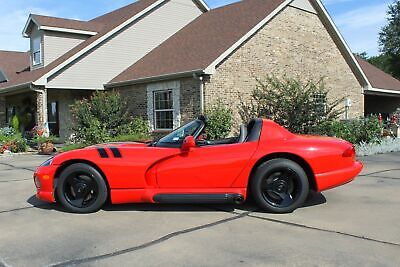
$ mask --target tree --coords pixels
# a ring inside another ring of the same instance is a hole
[[[363,51],[365,52],[358,53],[354,53],[354,55],[359,57],[367,61],[369,57],[368,56],[367,52]]]
[[[388,16],[388,23],[382,30],[379,35],[379,43],[381,46],[381,51],[386,55],[389,65],[389,69],[392,75],[396,77],[396,78],[400,78],[400,0],[396,0],[393,4],[389,5]]]
[[[391,63],[390,61],[391,57],[387,54],[379,54],[381,55],[369,57],[367,60],[368,62],[384,71],[385,72],[393,75],[391,67]]]

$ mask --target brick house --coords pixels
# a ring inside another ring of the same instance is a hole
[[[6,124],[15,113],[26,113],[24,122],[26,130],[33,125],[48,122],[52,132],[63,137],[68,136],[71,123],[70,105],[76,100],[89,95],[95,90],[117,90],[128,99],[132,115],[146,117],[154,131],[163,131],[175,128],[201,113],[218,99],[235,109],[235,119],[239,120],[236,108],[240,101],[248,99],[256,83],[255,79],[270,74],[298,77],[305,80],[324,77],[332,98],[345,96],[353,100],[348,115],[352,117],[362,116],[369,102],[378,99],[400,103],[396,95],[400,95],[400,88],[396,80],[376,88],[369,66],[355,58],[319,0],[245,0],[222,7],[210,10],[203,0],[140,0],[132,4],[89,21],[80,21],[35,15],[30,15],[22,34],[30,40],[31,50],[25,53],[0,51],[0,122]],[[383,104],[382,109],[388,108]]]

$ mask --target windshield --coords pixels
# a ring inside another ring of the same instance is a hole
[[[162,138],[157,142],[157,146],[179,146],[187,136],[194,136],[200,128],[202,126],[203,122],[199,120],[195,120],[179,128],[166,136]]]

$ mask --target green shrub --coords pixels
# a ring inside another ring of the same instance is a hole
[[[344,98],[328,101],[328,90],[326,89],[322,79],[317,82],[312,81],[304,82],[294,79],[285,77],[281,79],[273,76],[269,76],[262,80],[257,80],[258,84],[256,88],[252,93],[250,102],[240,104],[239,112],[244,122],[248,122],[251,118],[262,117],[271,119],[295,133],[310,134],[323,122],[335,120],[343,113],[343,109],[339,109],[338,105],[344,101]]]
[[[331,121],[325,122],[318,126],[318,127],[314,133],[317,134],[337,137],[345,140],[350,142],[354,144],[379,142],[382,134],[383,126],[375,115],[370,117],[344,121]]]
[[[11,127],[7,127],[3,128],[0,128],[0,143],[2,139],[3,138],[13,136],[18,133],[16,132],[18,131],[13,130],[15,129]]]
[[[13,152],[13,153],[26,152],[27,149],[27,145],[25,140],[22,136],[22,135],[18,133],[11,136],[0,136],[0,154],[5,153],[3,152],[7,150]]]
[[[139,134],[148,135],[149,129],[144,120],[140,119],[134,119],[129,115],[127,102],[116,92],[95,92],[89,99],[85,99],[75,102],[71,109],[74,120],[74,125],[72,129],[75,134],[75,140],[79,143],[92,144],[108,142],[114,138],[121,135]]]
[[[121,128],[122,135],[142,136],[146,138],[149,138],[150,129],[148,121],[145,120],[139,117],[137,117],[132,119],[129,123],[122,127]]]
[[[223,104],[219,99],[215,104],[210,107],[206,112],[207,119],[207,138],[211,140],[221,139],[226,137],[230,134],[233,122],[232,110],[228,106]]]
[[[15,115],[12,117],[11,124],[12,128],[17,132],[19,132],[20,124],[19,119],[17,115]]]

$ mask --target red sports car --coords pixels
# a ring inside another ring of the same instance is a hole
[[[310,189],[319,192],[350,182],[358,175],[363,166],[355,157],[355,150],[352,144],[342,140],[333,138],[295,135],[270,120],[256,119],[240,127],[239,137],[220,140],[204,140],[207,124],[205,119],[200,118],[189,123],[158,140],[150,143],[112,143],[93,146],[56,155],[45,162],[35,171],[34,178],[38,198],[50,202],[60,202],[68,211],[80,213],[94,212],[100,209],[109,198],[112,204],[145,202],[154,203],[243,203],[249,193],[263,210],[276,213],[284,213],[291,212],[303,204]]]

